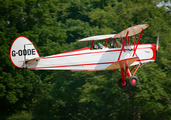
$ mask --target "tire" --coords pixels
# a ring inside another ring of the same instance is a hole
[[[136,87],[139,83],[139,79],[135,76],[132,76],[128,78],[129,85],[132,87]]]
[[[118,81],[118,85],[121,89],[125,89],[129,86],[128,79],[125,79],[126,84],[123,85],[122,83],[122,79],[119,79]]]

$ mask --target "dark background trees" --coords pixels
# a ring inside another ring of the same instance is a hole
[[[171,22],[170,7],[156,7],[159,1],[151,0],[113,0],[86,0],[82,1],[76,0],[69,1],[65,0],[29,0],[25,1],[19,0],[0,0],[0,81],[0,119],[7,119],[55,119],[128,119],[161,119],[166,120],[171,119],[171,80],[170,76],[171,72],[171,38]],[[149,43],[156,44],[157,30],[160,30],[160,48],[156,62],[148,64],[140,68],[136,75],[140,78],[140,83],[137,88],[126,90],[122,90],[117,86],[117,82],[120,78],[120,74],[110,71],[84,72],[58,71],[40,71],[22,70],[15,67],[11,62],[8,56],[10,47],[14,39],[19,36],[26,36],[33,42],[41,56],[49,55],[89,46],[92,43],[84,42],[75,42],[79,39],[93,35],[118,33],[124,29],[138,24],[148,24],[151,26],[143,32],[141,43]]]

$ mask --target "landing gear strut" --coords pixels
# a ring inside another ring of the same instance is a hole
[[[130,71],[127,65],[124,70],[124,68],[121,68],[121,72],[119,73],[121,73],[121,77],[123,78],[119,79],[118,84],[118,86],[122,89],[126,89],[128,86],[135,87],[139,84],[139,79],[135,76],[134,75],[139,67],[141,65],[138,65],[136,69],[133,74],[132,76],[131,71],[137,66],[134,66]],[[128,78],[129,79],[126,78],[127,76]]]

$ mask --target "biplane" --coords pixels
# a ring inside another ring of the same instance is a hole
[[[143,32],[149,25],[144,23],[143,25],[139,25],[128,28],[124,30],[117,34],[104,35],[100,35],[89,37],[77,41],[85,41],[92,41],[90,48],[88,47],[80,49],[62,53],[57,54],[43,57],[40,57],[38,52],[32,42],[28,38],[21,36],[15,39],[11,45],[9,57],[14,65],[19,68],[24,68],[34,70],[61,70],[82,71],[89,71],[110,70],[115,71],[121,73],[121,78],[118,82],[118,86],[123,89],[125,89],[129,86],[134,87],[138,86],[139,80],[136,76],[134,76],[137,71],[139,67],[147,63],[152,62],[156,60],[156,52],[159,48],[158,43],[159,45],[159,35],[157,39],[157,44],[139,44]],[[99,49],[97,48],[97,44],[93,43],[98,40],[105,40],[103,45],[99,43]],[[107,42],[109,39],[113,41],[114,46],[107,47]],[[129,39],[132,35],[133,40]],[[119,38],[121,42],[117,42]],[[138,38],[137,34],[140,34]],[[115,69],[119,69],[118,71]]]

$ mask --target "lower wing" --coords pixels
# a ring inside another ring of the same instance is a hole
[[[134,62],[140,58],[138,57],[132,57],[134,58],[129,58],[118,61],[113,63],[108,67],[104,70],[109,70],[121,68],[128,66],[129,66]]]

